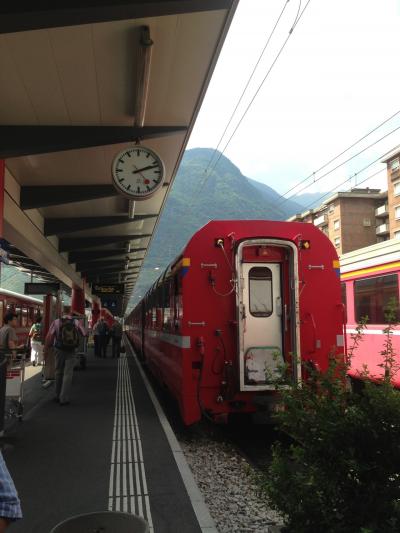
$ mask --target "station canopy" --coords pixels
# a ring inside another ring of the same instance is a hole
[[[92,283],[124,283],[124,310],[128,302],[169,192],[237,4],[237,0],[109,0],[63,1],[57,2],[6,2],[0,6],[0,159],[5,159],[4,235],[19,263],[58,280],[67,287],[82,287],[90,301]],[[119,194],[112,184],[111,163],[117,153],[138,143],[155,151],[165,163],[166,175],[163,187],[150,199],[134,202]]]

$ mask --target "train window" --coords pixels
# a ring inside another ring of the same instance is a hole
[[[346,286],[346,284],[342,282],[341,285],[341,300],[344,305],[347,306]]]
[[[15,313],[17,316],[17,327],[20,326],[21,326],[21,315],[22,315],[21,311],[21,307],[19,305],[15,307]]]
[[[368,323],[377,324],[385,324],[387,321],[385,317],[385,311],[389,303],[393,298],[396,303],[397,321],[400,317],[398,306],[398,279],[397,274],[391,274],[389,275],[381,276],[355,281],[354,286],[355,317],[357,322],[361,321],[362,317],[368,317]]]
[[[252,267],[249,272],[249,307],[251,315],[258,317],[263,317],[270,316],[273,310],[272,279],[272,273],[270,269],[266,267]]]

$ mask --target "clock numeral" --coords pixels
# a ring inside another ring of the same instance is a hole
[[[146,158],[149,158],[150,157],[150,153],[147,153],[146,156]]]
[[[155,179],[151,180],[155,183],[159,183],[159,180]]]
[[[147,185],[146,187],[149,192],[151,190],[149,186]]]
[[[139,185],[137,188],[137,193],[140,193],[141,191]]]
[[[140,151],[138,148],[137,153],[138,158],[140,155]]]
[[[127,190],[130,190],[131,186],[131,184],[130,184],[127,186]]]
[[[119,183],[123,182],[125,179],[126,178],[121,177],[123,178],[118,178]]]
[[[159,174],[160,174],[161,171],[159,170],[154,170],[154,173]]]
[[[126,155],[129,157],[131,157],[131,155],[129,151],[125,153],[127,154]]]
[[[118,161],[122,164],[123,164],[123,160],[121,157]]]

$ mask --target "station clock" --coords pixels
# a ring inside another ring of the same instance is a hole
[[[140,145],[125,149],[117,154],[114,159],[112,165],[112,176],[113,184],[118,192],[134,200],[144,200],[154,195],[162,186],[164,179],[164,165],[160,157],[152,150]]]

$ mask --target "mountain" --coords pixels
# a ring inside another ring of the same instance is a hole
[[[214,149],[202,148],[186,150],[151,246],[136,286],[134,298],[131,304],[137,301],[168,264],[174,259],[195,231],[212,219],[260,219],[285,220],[293,214],[304,211],[304,207],[299,203],[292,201],[281,202],[281,196],[270,187],[244,176],[239,169],[229,159],[217,152],[216,157],[221,157],[214,169],[214,164],[205,172],[214,153]]]
[[[297,204],[300,204],[302,207],[301,211],[303,211],[317,207],[321,205],[327,197],[323,192],[318,192],[314,193],[305,193],[294,197]]]

